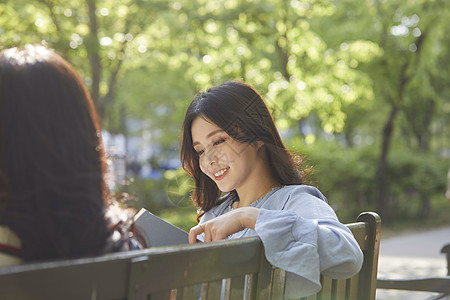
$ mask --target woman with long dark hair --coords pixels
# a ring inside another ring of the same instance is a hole
[[[20,48],[6,49],[0,53],[0,265],[14,264],[24,261],[34,261],[99,255],[106,252],[137,248],[138,244],[128,236],[128,212],[114,205],[104,180],[105,156],[101,140],[99,120],[92,101],[84,83],[73,67],[59,55],[42,45],[27,45]]]
[[[260,94],[249,85],[239,82],[226,82],[196,96],[187,110],[182,130],[181,147],[181,156],[182,166],[193,179],[195,183],[192,200],[201,210],[199,224],[191,229],[189,236],[190,243],[195,243],[197,238],[206,242],[230,238],[239,238],[251,236],[259,236],[264,244],[266,257],[274,265],[287,271],[286,297],[303,297],[317,292],[320,288],[320,273],[339,279],[351,277],[360,270],[362,263],[362,253],[350,230],[340,222],[320,190],[305,184],[304,179],[309,170],[302,166],[301,156],[288,152],[281,140],[273,120]]]

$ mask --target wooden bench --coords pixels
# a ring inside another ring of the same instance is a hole
[[[447,276],[418,278],[398,279],[379,278],[377,281],[377,289],[391,289],[409,291],[417,291],[426,292],[441,293],[436,296],[428,299],[441,299],[450,295],[450,244],[446,244],[440,252],[446,254],[447,260]]]
[[[28,264],[0,268],[0,299],[90,299],[200,299],[283,299],[285,272],[269,264],[264,255],[264,247],[258,237],[243,239],[222,241],[213,243],[154,248],[107,255],[100,257]],[[364,253],[364,263],[361,271],[352,278],[345,280],[335,280],[321,277],[323,288],[319,294],[302,299],[328,299],[375,300],[376,280],[380,235],[380,219],[376,213],[363,213],[358,218],[356,223],[348,224]]]

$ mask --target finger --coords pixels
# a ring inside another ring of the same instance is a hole
[[[201,226],[197,225],[193,227],[192,227],[190,231],[189,232],[189,244],[195,244],[197,240],[197,235],[201,234],[203,232],[203,228]]]
[[[203,223],[204,235],[204,242],[207,243],[212,241],[211,238],[211,233],[210,228],[209,228],[204,224]]]

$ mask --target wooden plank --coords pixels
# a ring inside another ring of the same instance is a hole
[[[244,299],[247,300],[254,300],[256,299],[257,287],[257,276],[254,274],[248,274],[244,277],[246,278],[244,289],[245,290],[244,295]]]
[[[155,291],[169,289],[204,282],[205,280],[212,281],[237,276],[248,273],[257,273],[261,256],[262,242],[257,238],[248,238],[250,239],[230,240],[205,244],[185,246],[186,248],[182,249],[174,247],[173,251],[168,251],[161,253],[154,253],[138,258],[134,258],[130,270],[130,292],[129,297],[133,297],[136,294],[148,294]],[[205,266],[215,266],[206,269]]]
[[[332,295],[332,299],[335,300],[347,300],[346,295],[346,289],[347,281],[345,280],[333,280]]]
[[[171,300],[183,300],[183,290],[185,290],[181,287],[173,290],[172,289]]]
[[[285,271],[278,268],[273,268],[272,275],[272,299],[283,299],[284,295],[285,283],[286,276]]]
[[[378,279],[377,284],[377,288],[384,289],[409,290],[412,291],[421,291],[430,292],[445,293],[450,294],[450,275],[445,277],[433,277],[413,279]]]
[[[185,300],[193,299],[199,299],[200,297],[200,295],[201,285],[193,285],[191,286],[186,286],[180,289],[179,288],[178,291],[181,290],[181,292],[177,294],[177,300],[187,299]]]
[[[69,300],[84,299],[121,299],[126,298],[127,291],[128,273],[129,264],[127,256],[117,255],[109,255],[104,257],[29,264],[0,268],[0,293],[2,299],[13,299],[18,300],[27,299],[65,299]]]
[[[160,290],[165,290],[187,285],[191,285],[202,282],[203,278],[214,279],[219,279],[223,276],[231,277],[247,273],[256,273],[261,259],[261,241],[257,238],[250,238],[197,245],[190,245],[156,248],[106,255],[101,257],[30,264],[0,268],[0,288],[2,295],[5,299],[89,299],[112,299],[135,298],[134,293],[139,290],[145,295]],[[135,263],[134,272],[129,278],[130,268]],[[204,268],[205,264],[217,266],[217,268]],[[130,265],[130,258],[137,261]]]
[[[363,251],[368,249],[369,246],[367,238],[368,238],[367,234],[368,230],[366,223],[362,222],[356,222],[358,223],[354,223],[346,224],[346,225],[352,232],[353,235],[358,243],[358,244]]]
[[[208,295],[208,293],[209,283],[202,283],[201,285],[200,300],[206,300]]]
[[[377,275],[381,227],[381,218],[375,213],[368,212],[358,215],[357,222],[366,222],[367,242],[367,250],[363,250],[364,255],[364,259],[362,267],[359,273],[358,294],[358,299],[376,300],[375,299],[377,280]]]
[[[208,282],[208,285],[206,299],[221,299],[222,284],[222,280],[215,280],[217,281]]]
[[[231,278],[230,287],[230,299],[244,299],[244,292],[246,280],[246,276],[244,274],[243,276],[239,276]]]
[[[346,297],[350,300],[358,300],[358,292],[359,280],[359,276],[358,274],[349,279],[347,279],[346,293]]]
[[[144,298],[141,299],[144,300],[171,300],[171,290],[167,290],[163,291],[159,291],[148,295]]]
[[[227,278],[222,280],[221,293],[220,299],[223,300],[230,300],[231,292],[231,278]]]
[[[272,266],[267,260],[265,257],[264,253],[264,249],[265,248],[261,247],[261,252],[259,268],[258,273],[257,284],[256,299],[271,299],[271,288]]]
[[[333,300],[338,300],[336,299],[337,287],[337,281],[334,279],[331,280],[331,284],[330,299]]]
[[[329,300],[344,300],[348,299],[346,295],[347,280],[337,280],[322,276],[321,280],[322,284],[322,290],[317,294],[316,298],[310,298],[312,299]],[[356,297],[356,288],[354,293]],[[310,300],[308,296],[307,300]]]
[[[329,278],[324,276],[321,276],[321,280],[322,288],[320,292],[319,291],[317,300],[332,300],[332,279]]]

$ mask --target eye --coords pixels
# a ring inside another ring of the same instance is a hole
[[[196,151],[198,156],[201,156],[204,152],[204,150],[198,150],[200,151]]]
[[[213,146],[216,146],[225,142],[227,140],[224,138],[222,138],[213,143]]]

